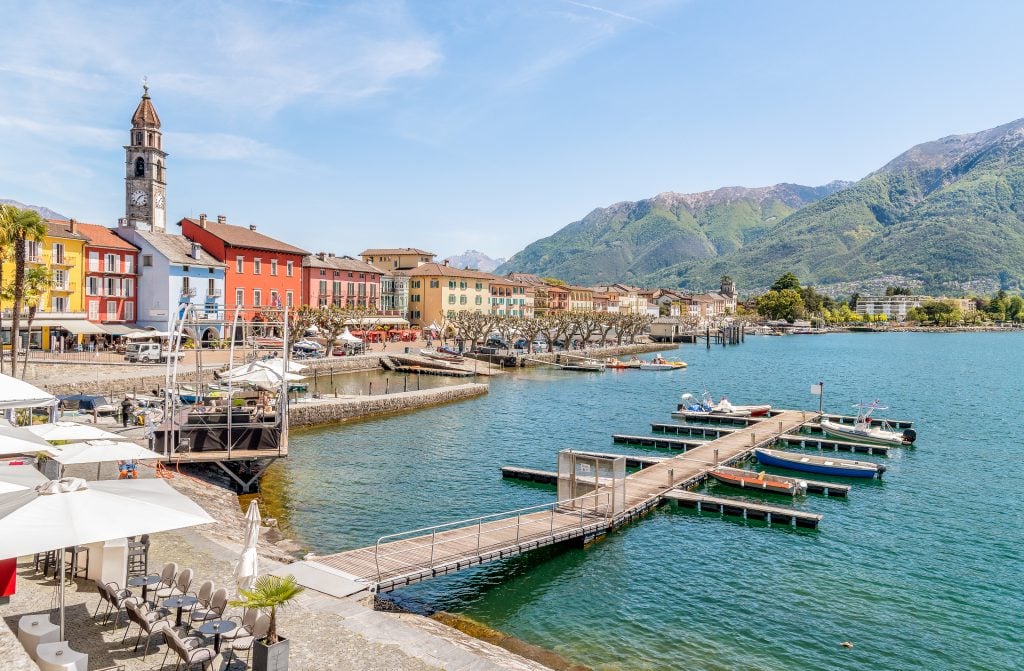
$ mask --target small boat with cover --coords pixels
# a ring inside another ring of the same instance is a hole
[[[793,470],[836,476],[871,478],[881,475],[885,470],[885,466],[874,462],[858,461],[815,455],[808,455],[771,449],[757,448],[755,454],[758,462],[764,465]]]
[[[762,416],[771,411],[771,405],[766,404],[758,405],[735,406],[724,397],[716,404],[711,396],[706,390],[699,401],[693,394],[683,392],[678,410],[690,413],[738,417]]]
[[[651,361],[642,361],[639,366],[639,370],[674,370],[680,368],[686,368],[687,364],[682,361],[669,361],[657,354]]]
[[[433,360],[449,363],[460,363],[464,362],[464,358],[460,355],[456,354],[452,354],[448,352],[431,348],[424,348],[420,350],[420,354],[423,356]]]
[[[853,426],[835,422],[822,418],[820,424],[822,432],[835,438],[846,439],[867,443],[896,446],[912,445],[916,438],[916,431],[912,429],[906,429],[902,431],[893,430],[884,420],[875,420],[871,417],[871,413],[876,410],[886,410],[887,406],[883,406],[876,400],[869,403],[860,403],[852,406],[859,409]]]

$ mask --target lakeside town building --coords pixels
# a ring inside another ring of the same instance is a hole
[[[384,273],[380,268],[348,256],[337,256],[332,253],[320,252],[316,254],[305,256],[302,261],[302,298],[300,304],[312,307],[357,307],[377,312],[381,307],[381,278]]]
[[[445,263],[429,262],[409,270],[409,314],[411,323],[415,325],[428,325],[432,323],[440,323],[443,317],[450,313],[468,311],[482,313],[490,313],[490,282],[495,276],[475,270],[458,269]]]
[[[138,248],[117,235],[111,229],[95,224],[77,223],[72,220],[71,224],[76,226],[78,232],[86,237],[84,276],[85,307],[88,321],[102,324],[106,332],[115,335],[122,335],[134,329],[126,325],[136,322],[137,311],[137,288]]]

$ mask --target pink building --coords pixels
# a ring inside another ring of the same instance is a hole
[[[304,257],[302,264],[302,304],[312,307],[319,307],[332,305],[342,307],[362,307],[375,310],[380,310],[381,269],[351,257],[322,252]]]

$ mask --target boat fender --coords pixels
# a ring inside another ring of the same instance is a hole
[[[904,443],[911,444],[916,440],[916,431],[913,429],[905,429],[902,435],[902,439]]]
[[[808,484],[806,481],[802,480],[798,480],[797,485],[798,489],[802,492],[806,492],[807,490]]]
[[[839,644],[839,646],[847,649],[851,649],[855,646],[852,642],[848,641],[844,641]]]

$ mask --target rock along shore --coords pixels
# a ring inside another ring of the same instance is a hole
[[[458,401],[486,394],[489,388],[486,384],[469,383],[414,391],[367,396],[350,396],[315,399],[294,404],[289,408],[289,422],[292,429],[340,422],[365,417],[386,415]]]

